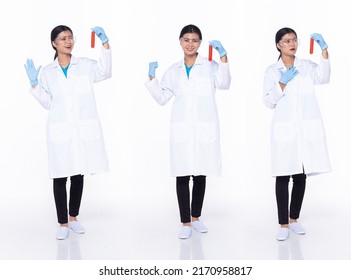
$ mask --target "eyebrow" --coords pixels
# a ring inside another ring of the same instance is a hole
[[[186,37],[182,37],[183,39],[196,40],[200,40],[200,38],[192,38]]]
[[[293,39],[296,39],[298,37],[296,36],[292,37],[294,38],[286,38],[281,40]]]

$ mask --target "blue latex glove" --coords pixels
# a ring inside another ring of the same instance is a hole
[[[26,64],[24,64],[24,66],[26,70],[27,75],[30,81],[30,84],[33,86],[38,84],[38,75],[42,66],[41,66],[37,69],[36,69],[34,64],[32,60],[31,59],[27,59]]]
[[[293,67],[288,67],[286,71],[284,72],[282,72],[281,77],[279,81],[281,83],[286,85],[288,82],[292,80],[295,76],[299,74],[299,73],[295,66],[291,66]]]
[[[97,36],[98,36],[102,43],[103,44],[107,43],[109,40],[105,33],[104,29],[100,27],[96,26],[92,28],[92,32],[93,30]]]
[[[322,51],[328,48],[328,46],[324,40],[322,36],[323,35],[317,34],[319,33],[315,33],[311,35],[311,39],[312,37],[319,45]]]
[[[155,71],[158,66],[158,63],[156,62],[150,62],[149,65],[149,74],[148,72],[149,77],[153,77],[154,79],[155,75]]]
[[[220,42],[215,40],[213,40],[208,43],[214,47],[212,48],[215,48],[219,53],[220,57],[222,57],[226,55],[227,55],[227,54],[226,50],[225,50]]]

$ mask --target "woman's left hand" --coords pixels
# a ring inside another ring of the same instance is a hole
[[[320,46],[322,51],[328,48],[328,46],[324,40],[321,34],[315,33],[311,35],[311,39],[312,37],[319,45]]]
[[[226,50],[225,50],[220,42],[221,41],[213,40],[209,42],[210,45],[218,51],[221,58],[224,56],[228,55],[227,54]]]
[[[96,26],[92,28],[92,31],[98,36],[102,43],[103,44],[107,43],[109,40],[105,33],[104,29],[100,27]]]

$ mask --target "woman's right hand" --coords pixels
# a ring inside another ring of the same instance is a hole
[[[289,66],[285,72],[282,72],[281,77],[279,81],[280,83],[285,85],[292,80],[295,76],[299,74],[299,73],[295,66],[291,66],[290,68]]]
[[[149,69],[148,76],[151,78],[149,79],[155,78],[155,73],[156,69],[158,66],[157,60],[156,62],[150,62],[149,65]]]
[[[38,75],[42,66],[41,66],[37,69],[36,69],[33,61],[31,60],[33,59],[27,59],[26,64],[24,64],[24,66],[26,70],[27,75],[30,81],[31,86],[34,86],[38,84]]]

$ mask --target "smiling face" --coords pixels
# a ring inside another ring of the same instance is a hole
[[[73,49],[74,45],[74,38],[71,32],[69,31],[62,31],[62,33],[61,31],[53,42],[52,40],[52,45],[56,48],[58,55],[69,55]]]
[[[296,53],[298,46],[298,40],[296,34],[292,32],[293,33],[289,33],[285,34],[277,44],[277,47],[280,51],[282,56],[294,56]]]
[[[180,39],[180,44],[186,56],[195,56],[201,44],[201,41],[198,34],[196,33],[185,33]]]

